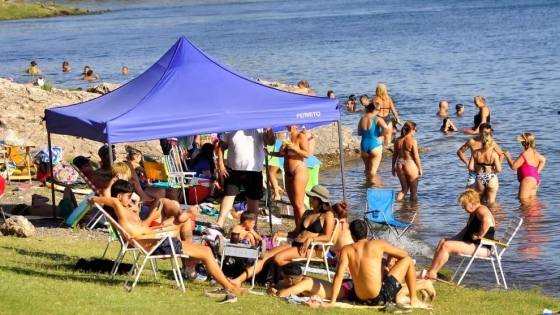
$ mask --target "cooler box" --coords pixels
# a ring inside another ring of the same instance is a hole
[[[210,196],[212,191],[213,185],[213,181],[210,179],[199,178],[195,177],[190,186],[189,184],[188,195],[188,204],[193,205],[201,203],[206,197]]]

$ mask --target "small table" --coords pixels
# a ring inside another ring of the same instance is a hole
[[[7,177],[8,183],[11,183],[11,180],[29,180],[30,185],[32,183],[31,178],[32,180],[31,168],[35,168],[30,155],[30,149],[36,146],[33,144],[27,143],[21,146],[15,145],[0,144],[0,148],[1,147],[4,154],[4,163],[7,171],[10,162],[14,163],[18,168],[22,168],[28,172],[24,175],[10,175],[9,171],[7,172],[8,176]],[[20,154],[16,148],[24,148],[26,152]],[[18,162],[13,159],[18,156],[23,156],[23,159]]]

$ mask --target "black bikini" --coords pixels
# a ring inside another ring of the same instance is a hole
[[[312,233],[316,233],[319,234],[324,232],[323,225],[322,227],[320,219],[323,213],[320,213],[316,220],[314,221],[306,227],[304,226],[304,222],[305,218],[310,214],[314,212],[312,211],[307,211],[301,220],[301,226],[300,231],[308,231]],[[299,247],[303,245],[303,243],[298,241],[293,241],[292,243],[292,247]]]

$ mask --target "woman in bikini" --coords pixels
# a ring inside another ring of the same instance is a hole
[[[403,126],[401,130],[401,135],[395,142],[392,161],[392,174],[393,176],[397,175],[401,185],[401,190],[397,195],[397,200],[402,200],[406,195],[410,188],[410,201],[417,201],[417,193],[419,177],[421,177],[423,172],[419,155],[417,141],[414,137],[416,133],[417,128],[415,123],[411,121],[407,121]]]
[[[479,95],[474,98],[474,102],[475,106],[480,110],[474,117],[474,125],[472,129],[465,129],[463,133],[474,134],[479,134],[479,126],[483,123],[490,123],[491,117],[491,111],[489,107],[485,103],[485,97]]]
[[[306,209],[304,203],[305,191],[309,178],[309,174],[304,159],[310,157],[308,137],[304,133],[299,131],[297,125],[287,126],[288,132],[288,137],[284,140],[279,152],[271,152],[265,151],[272,156],[284,157],[285,185],[285,189],[291,204],[294,208],[295,220],[295,224],[298,225]]]
[[[448,260],[450,254],[461,254],[472,255],[478,246],[481,238],[494,239],[495,229],[495,222],[492,214],[486,206],[480,204],[480,197],[478,193],[471,189],[467,189],[459,195],[458,202],[469,215],[469,218],[465,227],[458,234],[451,238],[447,239],[441,239],[435,251],[430,268],[427,272],[425,278],[433,279],[437,279],[437,273]],[[486,247],[482,247],[477,253],[477,257],[487,257],[490,253],[490,248]]]
[[[524,150],[515,161],[512,160],[509,152],[507,150],[503,153],[506,158],[509,165],[512,170],[517,170],[517,178],[519,182],[518,198],[523,201],[531,197],[536,196],[538,188],[540,184],[540,173],[544,167],[547,159],[536,150],[535,139],[534,135],[530,133],[524,133],[517,136],[516,140],[521,142]]]
[[[366,181],[373,182],[376,173],[381,161],[382,155],[382,151],[383,139],[387,140],[388,126],[384,121],[377,116],[379,112],[378,104],[370,103],[366,108],[366,114],[363,115],[358,124],[357,131],[358,135],[362,137],[360,145],[362,159],[365,166]]]
[[[388,139],[384,142],[387,144],[391,143],[391,133],[397,133],[396,124],[402,125],[399,118],[399,115],[395,108],[392,100],[388,93],[386,85],[381,83],[377,86],[376,91],[376,95],[371,101],[379,105],[379,112],[378,116],[383,119],[388,126],[389,133],[388,134]],[[394,118],[391,117],[391,112]]]
[[[486,197],[486,203],[494,203],[496,198],[499,187],[499,183],[497,175],[501,170],[501,162],[499,154],[493,149],[494,143],[493,137],[491,133],[486,133],[481,135],[482,148],[474,151],[471,156],[468,166],[469,170],[476,173],[475,188],[481,195]]]
[[[320,185],[316,185],[307,193],[312,209],[305,213],[300,223],[296,225],[296,229],[292,232],[287,233],[283,232],[276,232],[273,236],[273,244],[277,244],[278,238],[282,237],[293,238],[292,243],[278,246],[268,251],[263,259],[258,262],[256,269],[256,273],[260,272],[265,264],[273,262],[279,266],[283,266],[295,258],[303,258],[307,257],[307,252],[311,243],[315,241],[322,242],[326,242],[330,241],[335,230],[335,216],[329,204],[329,191],[324,187]],[[254,267],[250,266],[239,276],[236,279],[230,280],[234,285],[239,285],[247,279],[252,278]]]
[[[354,242],[351,236],[347,220],[348,210],[348,205],[346,201],[342,201],[342,202],[334,204],[332,208],[340,222],[337,232],[335,243],[331,248],[337,255],[337,257],[340,257],[340,253],[343,247]]]

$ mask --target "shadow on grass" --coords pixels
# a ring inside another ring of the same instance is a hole
[[[56,253],[50,253],[46,252],[29,250],[20,248],[4,246],[1,247],[1,249],[9,250],[17,252],[20,255],[35,257],[47,258],[51,260],[59,262],[62,261],[66,260],[70,261],[75,260],[76,262],[79,258],[75,256],[69,256],[64,254]]]

